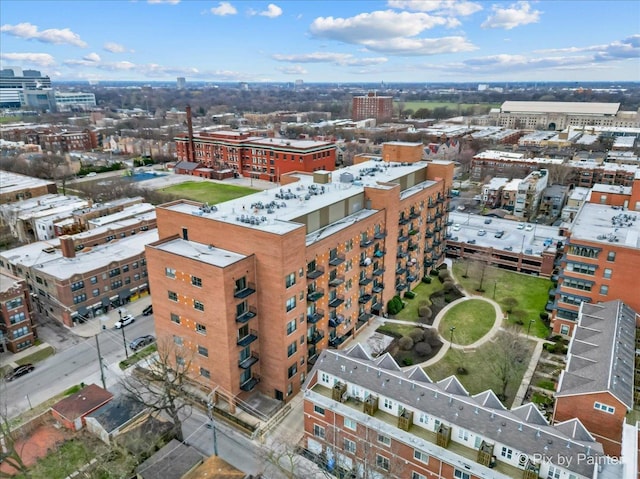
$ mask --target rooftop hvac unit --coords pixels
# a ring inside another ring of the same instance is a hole
[[[352,183],[354,180],[354,175],[348,172],[345,172],[340,175],[340,182],[343,183]]]

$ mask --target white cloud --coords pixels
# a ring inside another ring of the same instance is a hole
[[[395,38],[367,41],[362,43],[370,50],[381,52],[391,55],[410,56],[424,56],[451,53],[467,52],[477,50],[477,47],[463,37],[459,36],[450,36],[452,37],[430,38]]]
[[[174,5],[179,4],[181,0],[147,0],[147,3],[152,4],[169,4]]]
[[[481,25],[482,28],[500,28],[509,30],[519,26],[539,22],[541,11],[536,10],[532,10],[530,4],[526,1],[521,1],[511,5],[507,8],[501,8],[494,4],[492,8],[493,12]]]
[[[414,11],[433,12],[444,15],[467,16],[482,10],[482,6],[478,3],[462,0],[389,0],[388,5],[393,8],[410,10]]]
[[[97,53],[93,52],[83,57],[84,60],[92,62],[100,62],[101,60],[101,58]]]
[[[277,61],[296,63],[330,63],[343,66],[359,66],[379,64],[387,62],[387,59],[382,57],[374,58],[357,58],[350,54],[341,53],[319,52],[314,52],[314,53],[290,55],[278,54],[273,55],[272,58]]]
[[[291,65],[293,66],[279,67],[275,68],[282,73],[288,75],[304,75],[308,73],[309,72],[302,67],[303,66],[295,65]]]
[[[30,23],[21,23],[14,25],[6,24],[0,27],[0,31],[23,39],[40,41],[44,43],[61,44],[67,44],[85,48],[88,44],[82,40],[79,35],[67,28],[63,29],[50,29],[39,31],[38,27]]]
[[[214,15],[221,16],[233,15],[237,14],[237,10],[231,3],[227,2],[219,2],[219,5],[210,9],[210,13]]]
[[[46,53],[0,53],[0,58],[4,60],[15,62],[23,62],[29,64],[33,64],[41,66],[49,66],[55,64],[54,56]]]
[[[267,8],[267,10],[260,12],[259,15],[264,16],[270,18],[274,18],[278,17],[282,15],[283,11],[281,8],[274,4],[269,4]]]
[[[126,51],[126,48],[121,44],[120,44],[113,42],[108,42],[103,45],[104,50],[105,50],[112,53],[122,53]]]

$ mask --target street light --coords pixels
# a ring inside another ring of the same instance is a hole
[[[118,309],[118,311],[120,322],[120,329],[122,333],[123,340],[123,344],[125,352],[126,359],[128,359],[128,352],[125,334],[124,327],[122,323],[122,313],[121,309]]]
[[[453,340],[453,335],[454,331],[456,328],[457,327],[453,326],[449,328],[450,332],[450,342],[452,346]]]
[[[531,319],[529,322],[527,332],[527,336],[529,336],[531,326],[535,321],[535,319]]]
[[[213,417],[213,401],[212,397],[215,392],[217,388],[208,395],[207,400],[208,416],[209,422],[206,427],[211,429],[212,433],[214,453],[215,456],[218,456],[216,424]]]
[[[496,297],[497,280],[494,280],[494,285],[493,296],[494,301]]]

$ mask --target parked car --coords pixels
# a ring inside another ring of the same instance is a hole
[[[484,220],[484,224],[490,224],[492,223],[492,219],[491,218],[487,218]]]
[[[477,233],[478,236],[485,236],[487,234],[486,230],[479,230]]]
[[[466,209],[464,205],[459,205],[457,208],[458,211],[465,211],[465,209]]]
[[[501,231],[497,231],[494,235],[495,238],[502,238],[500,237],[504,236],[505,232],[504,230],[499,230]]]
[[[532,231],[533,229],[533,225],[529,224],[527,224],[525,229],[527,230],[525,231]]]
[[[5,380],[9,382],[22,376],[29,373],[35,369],[34,365],[30,363],[23,365],[19,366],[5,376]]]
[[[148,345],[153,343],[155,340],[154,336],[150,335],[145,335],[139,337],[135,339],[130,342],[129,346],[132,351],[135,351]]]
[[[471,240],[467,240],[466,243],[471,244],[476,244],[476,240],[474,239],[469,239]]]
[[[459,224],[454,224],[453,227],[453,231],[459,231],[461,229],[461,225]]]
[[[145,317],[146,316],[153,314],[153,309],[152,305],[149,305],[143,309],[142,313]]]
[[[521,230],[525,228],[525,224],[523,223],[518,223],[517,229],[520,229]]]
[[[123,328],[123,327],[133,323],[135,321],[135,317],[131,314],[127,314],[115,323],[115,328],[118,329]]]
[[[97,176],[97,173],[95,172],[90,172],[85,176],[89,177],[93,177]]]

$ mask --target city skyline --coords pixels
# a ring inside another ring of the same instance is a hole
[[[388,82],[605,81],[640,81],[640,37],[637,20],[640,16],[640,4],[629,1],[566,2],[562,1],[477,2],[461,0],[389,0],[385,2],[334,1],[312,2],[292,1],[278,2],[159,0],[70,2],[62,1],[24,1],[4,0],[0,54],[1,66],[38,69],[55,80],[118,80],[157,81],[184,77],[188,81],[231,82]]]

